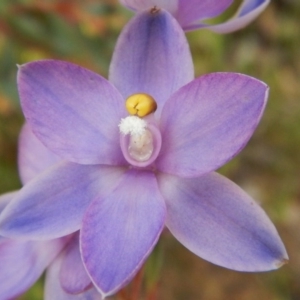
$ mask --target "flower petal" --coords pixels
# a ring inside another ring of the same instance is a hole
[[[150,253],[157,241],[164,225],[165,213],[165,203],[158,189],[155,175],[151,172],[131,169],[124,176],[122,180],[115,190],[105,198],[99,198],[92,203],[85,215],[81,232],[81,250],[84,263],[95,285],[104,296],[110,295],[123,287],[136,273]]]
[[[0,198],[0,214],[3,210],[13,198],[15,198],[18,192],[19,191],[12,191],[14,192],[9,192],[1,195]]]
[[[184,30],[192,30],[201,28],[205,28],[221,34],[224,34],[236,31],[245,27],[255,19],[263,12],[270,2],[270,0],[244,0],[241,5],[236,14],[232,18],[225,22],[220,24],[215,25],[197,24],[193,24],[185,27]]]
[[[62,260],[60,272],[59,276],[61,285],[64,291],[70,294],[78,294],[83,292],[87,290],[92,287],[92,283],[84,267],[79,250],[79,234],[76,234],[68,244],[66,249],[64,250]]]
[[[23,293],[34,284],[36,280],[40,277],[46,268],[65,245],[65,240],[60,239],[44,242],[20,241],[2,238],[0,242],[0,283],[1,299],[13,299]]]
[[[120,3],[129,8],[136,11],[140,11],[152,8],[155,6],[159,7],[157,8],[162,8],[172,13],[176,13],[178,6],[178,0],[120,0]]]
[[[95,288],[92,288],[83,293],[76,295],[69,294],[64,291],[60,285],[59,276],[62,260],[61,254],[51,265],[47,270],[46,277],[44,295],[44,300],[54,300],[52,299],[59,300],[102,300],[101,294],[97,292]]]
[[[173,95],[165,105],[162,113],[161,120],[162,145],[160,154],[157,160],[157,166],[159,170],[176,175],[187,177],[198,176],[217,169],[241,151],[252,135],[262,115],[268,95],[268,87],[260,81],[245,75],[232,73],[213,73],[201,77],[186,85]]]
[[[184,29],[196,21],[214,17],[220,14],[225,10],[232,4],[233,0],[179,0],[179,4],[178,9],[176,16],[178,21]]]
[[[285,248],[274,226],[261,208],[247,194],[231,181],[216,173],[211,173],[197,178],[185,179],[169,175],[160,175],[158,180],[161,193],[167,202],[167,218],[166,225],[177,239],[192,252],[205,259],[215,264],[238,271],[265,271],[275,269],[285,263],[288,258]]]
[[[97,74],[78,66],[66,62],[48,60],[29,63],[21,66],[18,75],[18,85],[21,102],[24,114],[34,134],[52,151],[64,159],[78,163],[87,164],[111,164],[115,165],[125,163],[119,144],[119,131],[118,127],[121,117],[126,115],[125,111],[124,100],[117,90],[106,80]]]
[[[194,73],[193,64],[188,44],[183,31],[174,18],[166,11],[161,10],[153,13],[148,11],[136,15],[123,30],[117,43],[110,68],[110,80],[119,90],[125,98],[135,93],[146,93],[152,95],[158,104],[158,108],[157,112],[160,113],[163,105],[173,92],[190,81],[194,79]]]
[[[102,166],[98,165],[86,166],[63,162],[49,169],[40,176],[32,180],[19,191],[16,197],[3,211],[0,219],[1,227],[0,234],[11,237],[20,237],[30,239],[49,239],[63,236],[76,231],[80,228],[83,216],[85,211],[92,200],[100,195],[106,195],[117,183],[118,178],[124,173],[123,169],[115,167]]]
[[[22,129],[19,137],[18,158],[19,172],[22,183],[25,184],[33,178],[45,170],[49,167],[62,160],[42,144],[32,132],[28,124],[25,124]]]

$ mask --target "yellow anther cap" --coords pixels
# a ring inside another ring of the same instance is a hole
[[[154,99],[154,98],[147,94],[142,93],[140,94],[134,94],[127,98],[126,103],[126,108],[130,115],[136,115],[140,117],[143,117],[153,112],[157,109],[157,105],[155,100]]]

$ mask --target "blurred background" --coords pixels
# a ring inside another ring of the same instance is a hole
[[[300,105],[300,2],[296,0],[272,0],[270,5],[260,17],[248,27],[236,33],[225,35],[219,35],[205,30],[193,32],[187,34],[191,47],[197,76],[206,73],[221,71],[229,71],[249,74],[266,82],[271,88],[268,106],[261,122],[253,137],[245,149],[220,171],[238,184],[256,199],[266,211],[275,224],[287,248],[290,258],[289,264],[276,271],[252,274],[235,272],[215,266],[195,256],[178,243],[171,235],[166,235],[162,238],[154,255],[148,263],[146,271],[151,274],[156,290],[157,300],[251,300],[255,299],[282,300],[300,300],[300,294]],[[74,62],[106,76],[117,36],[132,14],[120,6],[116,0],[69,0],[0,0],[0,194],[20,188],[16,161],[18,134],[23,122],[23,117],[20,110],[16,82],[16,64],[22,64],[29,61],[46,58],[62,59]],[[18,299],[27,300],[41,300],[43,284],[41,279],[35,286]],[[233,11],[231,9],[215,21],[219,21],[229,16]],[[160,280],[155,284],[158,272]]]

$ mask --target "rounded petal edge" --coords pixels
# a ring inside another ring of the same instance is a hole
[[[202,23],[197,23],[184,27],[184,30],[189,31],[199,29],[207,29],[215,32],[221,34],[227,34],[241,29],[247,26],[261,14],[266,8],[269,4],[271,0],[248,0],[250,1],[245,0],[241,5],[236,14],[230,19],[223,23],[218,24],[214,25],[209,25]]]
[[[109,296],[115,293],[123,287],[132,279],[151,252],[157,242],[164,225],[166,210],[164,201],[159,191],[155,177],[152,172],[130,169],[123,177],[119,184],[113,192],[106,197],[97,199],[89,207],[85,215],[82,228],[80,232],[80,243],[83,262],[94,284],[103,297]],[[103,246],[99,248],[99,244]]]
[[[114,86],[101,76],[80,66],[67,62],[55,60],[42,60],[28,63],[20,66],[17,79],[20,98],[22,109],[26,119],[35,135],[46,147],[65,160],[83,164],[102,164],[117,165],[125,163],[119,145],[119,134],[118,125],[121,118],[126,115],[124,99]]]
[[[138,13],[126,26],[119,37],[112,59],[109,72],[109,79],[121,93],[125,99],[133,94],[140,93],[145,93],[151,95],[157,103],[157,108],[156,115],[160,115],[163,105],[174,92],[189,82],[194,79],[194,70],[193,63],[188,43],[184,33],[177,21],[166,11],[161,8],[154,12],[146,11]]]
[[[162,145],[160,153],[156,161],[157,169],[163,172],[184,177],[196,177],[215,170],[230,160],[242,150],[254,132],[262,116],[268,97],[269,89],[266,84],[250,76],[236,73],[212,73],[200,77],[178,90],[166,103],[162,112],[160,123],[162,138]]]
[[[162,174],[158,177],[159,186],[167,204],[167,216],[166,225],[177,239],[192,252],[204,259],[220,266],[238,271],[251,272],[259,272],[277,269],[287,262],[288,255],[275,227],[260,206],[240,188],[228,179],[216,173],[211,173],[197,178],[185,179],[174,176]]]

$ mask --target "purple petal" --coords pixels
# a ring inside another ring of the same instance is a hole
[[[259,16],[266,8],[270,2],[270,0],[244,0],[241,5],[235,16],[223,23],[215,25],[197,24],[193,24],[184,28],[186,30],[192,30],[200,28],[206,28],[215,32],[219,33],[224,34],[236,31],[246,26]]]
[[[9,192],[4,194],[0,196],[0,213],[1,213],[11,200],[16,197],[16,196],[18,192],[19,191],[12,191],[14,192]]]
[[[188,44],[183,31],[177,22],[168,12],[162,10],[156,13],[146,12],[140,13],[132,19],[122,32],[115,49],[110,68],[110,80],[119,90],[125,98],[135,93],[146,93],[152,95],[158,104],[158,113],[160,113],[164,103],[170,96],[174,92],[179,88],[194,79],[193,64]]]
[[[1,292],[0,299],[12,299],[23,293],[32,286],[35,282],[42,274],[46,268],[65,245],[65,240],[60,239],[44,242],[34,242],[28,241],[28,242],[13,240],[2,238],[0,241],[0,290]]]
[[[184,28],[196,21],[214,17],[220,14],[225,10],[232,4],[233,0],[179,0],[179,4],[178,9],[176,16],[177,20],[181,25]]]
[[[61,267],[59,276],[62,288],[66,292],[70,294],[78,294],[83,292],[87,290],[92,287],[91,279],[88,276],[83,264],[79,250],[79,234],[76,234],[68,244],[67,248],[65,249],[63,254]]]
[[[238,153],[247,143],[255,129],[262,115],[268,95],[268,87],[260,81],[245,75],[232,73],[212,73],[199,78],[182,88],[171,97],[164,107],[161,118],[162,147],[157,162],[158,169],[165,172],[186,177],[198,176],[216,169],[223,165]]]
[[[1,215],[0,221],[1,230],[0,234],[11,237],[19,237],[33,239],[49,239],[63,236],[76,231],[81,227],[82,218],[84,213],[91,201],[97,197],[105,195],[116,185],[118,180],[124,172],[121,168],[97,165],[93,166],[86,166],[63,162],[49,169],[40,176],[32,180],[20,190],[14,199],[4,210]]]
[[[28,124],[25,124],[22,129],[19,138],[19,149],[18,158],[19,172],[22,183],[25,184],[33,178],[48,168],[61,160],[59,157],[45,147],[35,136],[32,132]]]
[[[185,246],[195,254],[215,264],[238,271],[265,271],[275,269],[285,263],[288,257],[283,244],[274,226],[261,208],[247,194],[231,181],[216,173],[211,173],[198,178],[185,179],[169,175],[159,175],[159,188],[167,203],[167,219],[166,224],[174,236]]]
[[[106,80],[100,76],[79,66],[64,62],[47,60],[29,63],[21,66],[18,75],[18,87],[23,111],[30,126],[37,137],[52,151],[64,159],[78,163],[87,164],[121,164],[125,162],[119,144],[119,132],[118,127],[121,117],[125,115],[124,100],[117,90]]]
[[[110,295],[120,289],[131,280],[148,256],[156,243],[163,228],[165,216],[165,203],[158,189],[155,175],[151,172],[131,169],[124,176],[122,180],[115,190],[105,198],[100,198],[93,202],[85,215],[81,232],[81,248],[83,260],[88,271],[94,283],[99,289],[103,296]]]
[[[271,1],[265,0],[244,0],[241,5],[239,10],[238,15],[241,17],[247,14],[261,6],[264,5],[268,4]]]
[[[62,288],[60,284],[59,277],[62,261],[62,256],[59,256],[51,265],[48,269],[46,275],[44,298],[46,300],[98,300],[102,300],[101,294],[97,292],[95,288],[92,288],[83,293],[76,295],[69,294],[65,292]]]
[[[172,13],[176,12],[178,8],[178,0],[120,0],[120,3],[127,7],[127,8],[131,9],[135,11],[140,11],[153,8],[155,6],[166,10]]]

